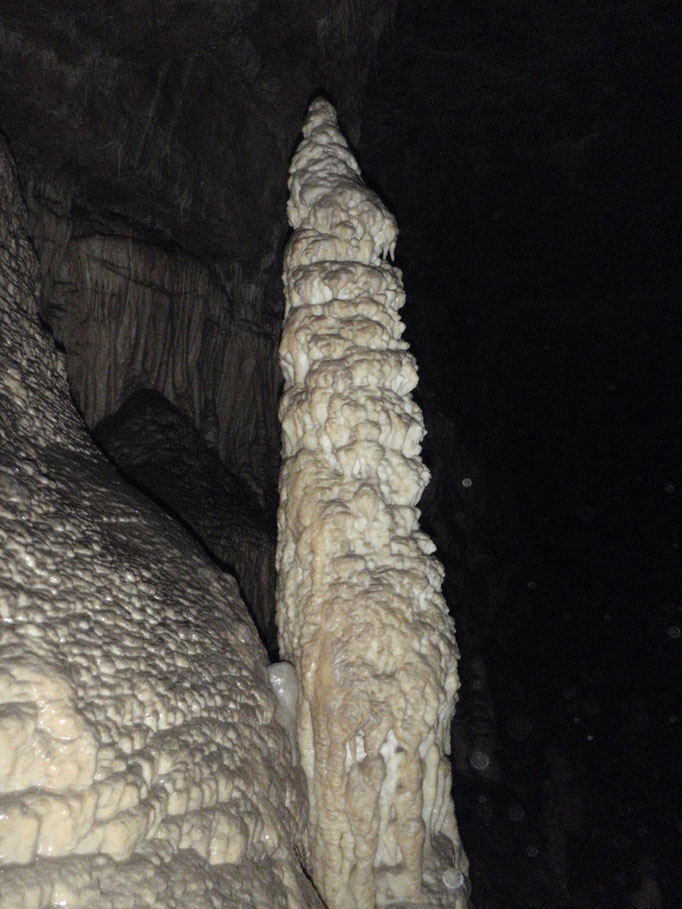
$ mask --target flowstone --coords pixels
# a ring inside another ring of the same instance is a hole
[[[130,488],[96,450],[74,408],[52,339],[43,332],[37,317],[38,271],[35,253],[26,238],[26,216],[8,149],[0,142],[0,644],[0,909],[40,909],[59,905],[87,909],[213,909],[239,907],[295,909],[322,906],[299,862],[306,853],[304,790],[291,761],[287,734],[275,720],[277,704],[268,682],[267,659],[232,578],[216,569],[180,527]]]

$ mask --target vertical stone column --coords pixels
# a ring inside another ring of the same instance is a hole
[[[288,216],[294,231],[285,254],[286,313],[280,352],[285,384],[280,407],[283,440],[278,539],[278,625],[281,656],[294,664],[300,683],[298,730],[300,759],[308,781],[313,879],[331,909],[367,909],[384,905],[466,907],[467,863],[460,844],[450,791],[449,732],[458,682],[453,622],[440,592],[443,573],[429,538],[419,530],[417,504],[430,475],[418,456],[424,431],[421,412],[409,394],[417,382],[415,362],[401,337],[404,327],[397,313],[405,300],[400,271],[387,263],[398,235],[394,219],[361,179],[358,166],[338,128],[334,108],[320,98],[311,105],[290,170]]]

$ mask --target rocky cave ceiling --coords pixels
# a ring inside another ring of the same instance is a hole
[[[286,169],[311,92],[322,87],[337,99],[357,136],[365,82],[378,42],[392,17],[392,4],[378,3],[178,2],[122,2],[6,3],[0,12],[3,124],[25,179],[33,175],[62,181],[75,202],[91,211],[119,214],[224,270],[237,262],[249,277],[260,277],[280,249],[285,227]]]

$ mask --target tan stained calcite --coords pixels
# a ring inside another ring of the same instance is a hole
[[[38,265],[26,232],[26,215],[8,149],[0,143],[0,909],[136,909],[147,906],[157,909],[311,909],[322,906],[299,862],[305,851],[305,794],[290,760],[286,733],[276,721],[277,704],[268,682],[266,656],[232,579],[215,568],[181,528],[125,484],[91,442],[69,396],[63,365],[38,319]]]
[[[421,413],[409,394],[417,383],[416,366],[404,340],[398,312],[404,301],[401,273],[386,261],[398,235],[395,222],[375,194],[365,187],[329,103],[320,98],[310,106],[301,143],[290,167],[288,215],[294,231],[284,256],[286,314],[279,356],[285,382],[280,408],[283,435],[278,542],[278,624],[281,656],[295,665],[300,682],[298,729],[300,759],[308,781],[313,879],[331,909],[372,909],[376,906],[450,906],[462,909],[467,903],[466,858],[461,848],[450,791],[449,734],[458,681],[453,623],[441,594],[442,568],[432,557],[433,544],[419,529],[417,504],[429,477],[418,455],[424,431]]]

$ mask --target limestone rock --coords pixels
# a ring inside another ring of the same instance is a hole
[[[217,570],[178,525],[129,488],[92,444],[70,400],[62,364],[37,319],[37,261],[26,236],[26,216],[7,149],[0,149],[0,543],[3,553],[0,581],[0,907],[30,909],[59,905],[96,909],[130,909],[134,906],[179,907],[312,907],[321,905],[297,858],[305,853],[305,800],[290,760],[286,732],[273,720],[277,704],[268,684],[266,657],[232,579]]]
[[[118,219],[79,214],[68,186],[34,181],[29,185],[29,230],[39,255],[42,284],[41,315],[65,350],[69,386],[89,429],[116,411],[130,395],[149,388],[158,391],[192,420],[206,442],[215,448],[226,467],[257,489],[275,489],[279,432],[276,416],[279,378],[276,351],[280,322],[264,303],[263,288],[245,280],[236,264],[225,275],[150,233]]]
[[[221,566],[233,573],[262,637],[272,654],[277,649],[274,611],[275,577],[275,523],[274,508],[267,507],[246,483],[223,466],[216,452],[208,447],[198,431],[186,416],[157,392],[146,390],[131,395],[116,412],[99,423],[93,430],[93,435],[121,472],[152,496],[193,531]]]

